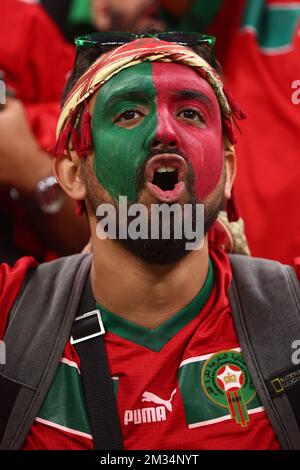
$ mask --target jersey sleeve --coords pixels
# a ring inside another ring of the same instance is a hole
[[[21,288],[27,273],[30,269],[35,267],[37,263],[33,257],[22,257],[12,267],[6,264],[1,264],[0,267],[0,340],[3,339],[6,329],[11,308]]]

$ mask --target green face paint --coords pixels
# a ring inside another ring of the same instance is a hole
[[[95,155],[94,164],[94,171],[99,182],[110,195],[117,200],[120,195],[127,196],[130,202],[135,202],[137,197],[136,178],[138,171],[149,156],[150,146],[156,133],[157,122],[156,90],[153,83],[151,63],[143,63],[123,70],[114,76],[101,88],[96,100],[92,120],[92,131]],[[120,127],[115,120],[126,113],[139,112],[140,108],[147,109],[147,113],[140,123],[131,128]]]

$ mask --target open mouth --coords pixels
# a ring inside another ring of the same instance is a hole
[[[153,184],[157,186],[163,191],[168,191],[173,190],[175,186],[178,182],[178,171],[177,169],[170,166],[166,167],[162,165],[159,169],[154,172],[154,176],[152,181],[152,185]]]
[[[185,160],[181,157],[175,154],[160,154],[150,159],[146,166],[145,173],[146,185],[150,193],[157,199],[162,202],[175,202],[180,199],[185,189],[185,181],[187,174],[187,166]]]

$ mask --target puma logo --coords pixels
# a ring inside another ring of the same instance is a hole
[[[156,404],[161,406],[142,408],[143,409],[126,410],[124,416],[124,424],[128,426],[131,422],[136,425],[155,422],[166,421],[167,417],[166,409],[170,412],[172,411],[172,404],[171,404],[173,397],[176,393],[176,389],[174,389],[169,400],[165,400],[151,392],[145,391],[142,396],[142,402],[152,402]]]
[[[177,389],[174,389],[169,400],[165,400],[161,398],[153,393],[147,391],[143,393],[142,400],[144,402],[153,402],[156,404],[164,405],[168,411],[172,412],[172,404],[171,404],[174,394],[175,396],[176,390]]]

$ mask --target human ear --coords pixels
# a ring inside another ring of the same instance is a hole
[[[225,176],[224,195],[225,199],[229,200],[231,196],[231,193],[233,184],[236,174],[236,157],[233,145],[229,144],[225,139],[224,150],[224,156],[225,172]]]
[[[72,198],[76,200],[84,200],[86,197],[86,190],[84,182],[82,175],[82,169],[81,162],[76,152],[70,149],[69,153],[70,157],[56,158],[54,162],[54,173],[59,183],[67,194]]]

